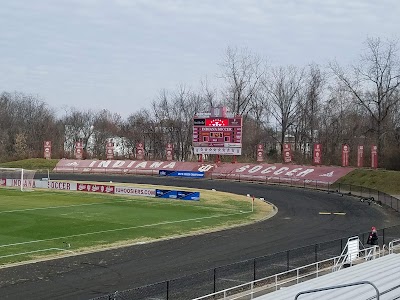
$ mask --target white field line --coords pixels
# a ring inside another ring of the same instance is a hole
[[[7,213],[22,212],[27,211],[44,210],[48,209],[67,208],[74,207],[89,206],[102,204],[106,204],[116,202],[120,202],[120,200],[114,200],[116,201],[103,202],[99,202],[83,204],[70,205],[62,206],[53,206],[45,207],[33,208],[21,209],[5,211],[0,211],[0,214]]]
[[[39,250],[31,251],[20,253],[12,254],[8,255],[0,256],[0,258],[5,258],[15,256],[30,254],[35,253],[48,251],[55,250],[61,251],[65,251],[69,252],[74,253],[73,251],[60,248],[46,248],[48,249],[43,249]]]
[[[81,204],[70,205],[58,206],[54,206],[44,207],[34,208],[20,209],[4,211],[0,211],[0,214],[8,213],[21,212],[29,211],[44,210],[48,209],[69,208],[76,207],[89,206],[105,204],[109,204],[119,202],[130,202],[151,204],[156,205],[161,204],[165,204],[173,206],[186,206],[179,203],[170,203],[166,201],[163,201],[151,202],[155,200],[151,200],[147,202],[145,202],[145,200],[125,199],[127,200],[116,200],[104,202],[100,202]],[[217,207],[201,206],[201,207],[201,208],[205,208],[217,210],[218,210],[222,209]],[[229,209],[225,209],[224,207],[224,211],[225,210],[235,211],[236,209],[233,208]]]
[[[93,232],[78,234],[71,235],[67,236],[44,239],[31,241],[15,243],[12,244],[0,245],[0,248],[28,244],[43,242],[69,238],[76,237],[92,235],[104,233],[120,231],[134,229],[142,228],[151,227],[162,225],[189,222],[199,220],[215,218],[231,216],[235,215],[253,213],[250,211],[228,214],[220,214],[213,216],[204,217],[188,219],[173,221],[167,221],[158,223],[136,226],[120,228]]]

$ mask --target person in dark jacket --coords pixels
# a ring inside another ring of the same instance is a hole
[[[375,227],[372,227],[371,232],[370,232],[367,240],[367,244],[374,245],[378,245],[378,238],[377,231]]]

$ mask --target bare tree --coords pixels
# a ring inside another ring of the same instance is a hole
[[[353,97],[354,101],[364,109],[372,119],[371,129],[375,132],[375,137],[378,147],[378,154],[381,159],[382,157],[384,137],[387,132],[387,128],[385,128],[387,118],[392,114],[394,109],[399,101],[399,98],[395,96],[400,86],[400,62],[397,55],[398,51],[397,43],[393,41],[388,41],[384,42],[377,38],[368,38],[366,42],[367,46],[366,52],[362,54],[359,64],[351,66],[349,71],[345,71],[339,66],[337,62],[330,63],[330,68],[339,80],[341,80]]]
[[[249,109],[250,102],[256,94],[261,85],[261,80],[264,74],[264,70],[262,67],[262,61],[258,56],[251,54],[248,50],[244,49],[240,51],[236,48],[229,48],[226,49],[225,59],[222,65],[223,73],[222,77],[226,80],[227,86],[224,95],[226,103],[233,113],[242,115],[246,115]]]
[[[280,139],[281,151],[283,150],[283,146],[288,129],[295,124],[301,102],[300,91],[301,91],[304,78],[304,72],[293,66],[286,67],[278,67],[271,70],[270,75],[263,83],[268,95],[268,97],[270,104],[270,111],[272,116],[275,120],[280,130]]]
[[[85,155],[90,154],[93,150],[92,148],[93,144],[88,142],[92,138],[94,131],[95,112],[91,110],[83,111],[78,111],[75,107],[66,112],[66,114],[63,118],[65,141],[65,145],[66,151],[72,154],[75,148],[75,142],[82,141]]]

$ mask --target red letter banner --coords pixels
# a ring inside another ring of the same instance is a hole
[[[83,146],[82,142],[79,141],[75,143],[75,158],[80,160],[81,159],[83,158]]]
[[[111,140],[110,142],[107,142],[106,147],[106,159],[109,160],[113,160],[114,158],[114,144]]]
[[[349,146],[347,144],[343,144],[342,147],[342,165],[343,167],[347,167],[349,164]]]
[[[257,162],[263,162],[264,158],[263,160],[264,153],[264,149],[262,144],[258,144],[257,147],[257,153],[256,151],[257,157]]]
[[[291,145],[287,143],[285,143],[284,146],[283,150],[284,160],[285,163],[290,163],[292,160],[291,149]]]
[[[322,147],[321,144],[314,144],[313,161],[314,164],[316,165],[320,165],[322,163],[321,158]]]
[[[44,141],[44,158],[47,159],[51,159],[51,141]]]
[[[363,153],[364,151],[364,147],[363,145],[359,145],[358,147],[357,160],[357,167],[362,168],[363,166],[363,161],[364,157]]]
[[[372,145],[371,148],[371,168],[377,168],[378,166],[378,158],[377,154],[378,154],[377,152],[378,150],[376,145]]]
[[[172,161],[173,159],[173,147],[172,143],[167,143],[166,148],[166,160],[168,161]]]
[[[136,159],[139,160],[143,160],[144,158],[144,146],[142,142],[140,142],[136,144]]]

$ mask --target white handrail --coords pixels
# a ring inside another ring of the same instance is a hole
[[[395,251],[393,250],[398,247],[400,243],[400,239],[394,239],[396,240],[392,240],[389,244],[388,246],[389,250],[390,255],[391,254]]]

